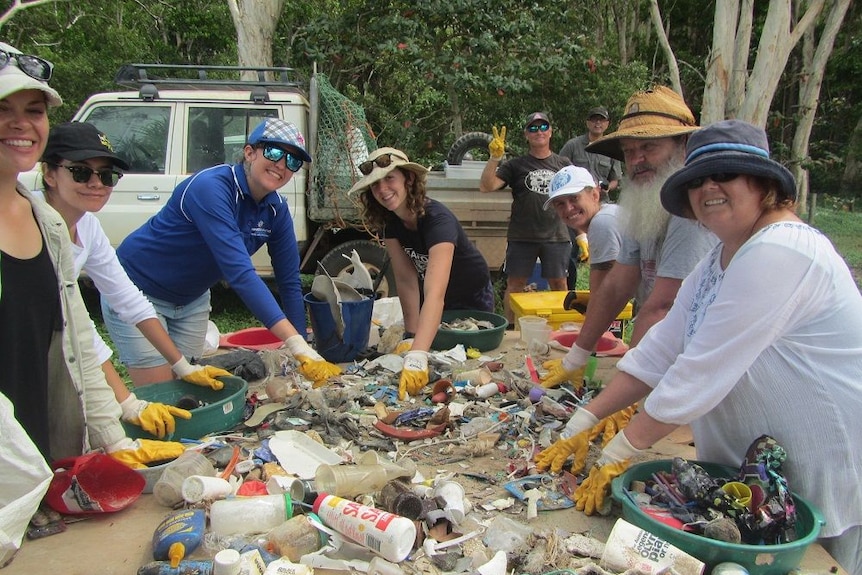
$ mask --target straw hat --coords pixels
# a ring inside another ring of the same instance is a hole
[[[402,168],[413,172],[419,176],[424,176],[430,170],[419,164],[411,162],[405,153],[397,149],[389,147],[382,147],[370,153],[366,161],[361,163],[360,166],[367,164],[372,166],[372,170],[353,185],[348,192],[348,196],[352,197],[369,189],[372,184],[382,179],[393,170],[396,168]],[[382,167],[375,161],[386,155],[390,163]]]
[[[649,139],[671,137],[690,133],[698,129],[694,116],[680,95],[665,86],[657,86],[648,90],[635,93],[628,101],[624,115],[621,119],[617,130],[600,138],[586,147],[587,152],[605,155],[623,162],[624,158],[620,144],[620,138]]]
[[[661,202],[665,209],[672,214],[690,218],[687,183],[695,179],[721,173],[734,174],[746,174],[764,177],[777,181],[782,199],[795,200],[797,195],[795,180],[788,168],[769,158],[769,147],[765,130],[740,120],[725,120],[703,128],[693,135],[687,143],[685,165],[666,180],[661,189]]]

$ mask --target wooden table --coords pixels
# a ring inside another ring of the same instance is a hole
[[[1,575],[30,575],[42,573],[62,573],[68,575],[114,575],[135,573],[140,566],[152,560],[151,542],[153,531],[169,510],[158,504],[152,495],[145,494],[129,508],[114,514],[99,516],[69,525],[66,532],[38,540],[26,541],[11,564],[1,571]],[[617,517],[589,517],[571,508],[540,513],[537,525],[560,528],[572,533],[588,532],[595,537],[605,541]],[[695,455],[689,428],[681,427],[655,445],[650,451],[658,458],[683,457],[691,459]],[[799,575],[824,574],[828,572],[847,575],[819,544],[812,544],[804,556]],[[508,332],[499,349],[487,355],[501,355],[508,367],[523,365],[524,351],[517,332]],[[607,382],[614,372],[617,358],[599,358],[596,377]],[[440,469],[437,465],[430,468],[420,462],[419,469],[429,477]],[[505,465],[504,458],[495,460],[497,465]],[[192,557],[206,557],[201,551]],[[500,497],[507,493],[500,486]]]

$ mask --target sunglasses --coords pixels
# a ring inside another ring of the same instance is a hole
[[[107,168],[100,170],[95,170],[87,166],[60,166],[70,171],[73,180],[78,183],[88,183],[95,172],[103,186],[114,187],[123,176],[123,173],[111,168]]]
[[[367,175],[371,173],[375,166],[382,168],[385,168],[391,165],[393,154],[383,154],[373,160],[368,160],[359,164],[358,168],[363,175]],[[406,159],[395,155],[396,158],[404,160]]]
[[[541,124],[534,124],[527,127],[527,131],[531,133],[535,133],[539,131],[544,132],[549,131],[550,127],[548,123],[543,123]]]
[[[297,172],[303,165],[303,160],[295,156],[290,152],[277,146],[271,145],[266,145],[261,147],[263,156],[274,163],[276,163],[284,157],[286,168],[293,172]]]
[[[36,56],[22,54],[12,53],[0,49],[0,70],[9,65],[13,60],[17,63],[17,67],[23,72],[34,79],[47,82],[52,78],[53,63]]]
[[[711,179],[714,183],[725,183],[736,179],[741,174],[728,172],[724,173],[722,172],[696,178],[689,181],[685,184],[686,189],[691,190],[701,187],[707,179]]]

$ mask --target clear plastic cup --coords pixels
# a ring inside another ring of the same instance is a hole
[[[198,451],[186,451],[166,466],[161,476],[153,488],[153,493],[157,501],[162,505],[173,508],[183,500],[182,486],[186,478],[193,476],[216,476],[216,471],[209,459]]]

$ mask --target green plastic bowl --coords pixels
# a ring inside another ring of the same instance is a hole
[[[503,339],[508,322],[505,317],[492,313],[475,310],[447,310],[442,313],[442,322],[452,322],[457,319],[466,318],[473,318],[479,320],[490,321],[495,327],[491,329],[484,329],[477,331],[451,330],[440,328],[431,345],[432,350],[447,350],[459,344],[463,344],[465,348],[473,347],[481,351],[488,351],[499,347]]]
[[[645,514],[628,495],[628,486],[635,480],[646,481],[659,471],[670,472],[672,460],[667,459],[647,462],[631,466],[627,471],[612,481],[612,494],[623,506],[623,519],[661,538],[705,563],[707,574],[718,564],[724,562],[735,562],[746,568],[750,575],[785,575],[799,566],[808,546],[816,540],[825,521],[820,511],[800,496],[793,494],[797,512],[797,532],[799,539],[790,543],[771,545],[756,545],[734,544],[715,540],[680,530],[660,522]],[[734,477],[738,470],[714,463],[695,461],[712,477]]]
[[[242,420],[248,384],[244,379],[232,376],[218,378],[225,383],[223,389],[218,391],[206,387],[198,386],[179,380],[171,380],[164,382],[135,388],[134,392],[138,399],[171,405],[175,405],[180,398],[187,395],[193,396],[207,405],[191,410],[192,418],[187,420],[175,417],[176,429],[172,439],[198,439],[210,434],[229,430]],[[123,422],[127,435],[132,438],[159,439],[138,426]]]

